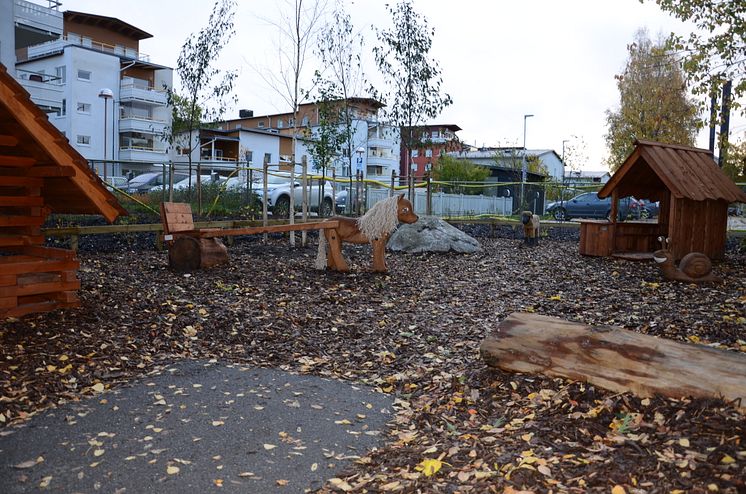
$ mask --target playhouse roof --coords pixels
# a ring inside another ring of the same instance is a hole
[[[47,115],[32,102],[28,93],[7,71],[4,65],[0,64],[0,162],[8,173],[43,178],[41,193],[45,206],[55,213],[82,214],[101,214],[110,222],[127,212],[99,178],[88,166],[87,160],[73,148],[62,133],[48,121]]]
[[[668,189],[675,198],[682,198],[699,201],[710,200],[723,200],[727,202],[746,202],[746,194],[735,185],[716,164],[709,150],[649,141],[637,140],[635,149],[616,172],[598,193],[599,197],[604,198],[610,196],[613,190],[618,189],[619,197],[633,195],[640,198],[660,199],[663,189]]]

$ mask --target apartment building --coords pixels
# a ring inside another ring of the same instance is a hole
[[[427,172],[433,169],[437,164],[438,158],[442,155],[449,152],[457,152],[462,150],[462,145],[456,133],[462,129],[457,125],[451,124],[432,124],[412,128],[411,132],[416,133],[419,145],[410,151],[410,160],[405,159],[407,151],[402,144],[401,151],[401,163],[400,176],[405,177],[411,175],[407,169],[407,163],[409,163],[412,175],[418,180],[423,178]],[[407,136],[411,128],[404,127],[403,131]]]
[[[385,106],[374,98],[348,98],[352,116],[352,142],[342,150],[332,165],[337,175],[346,177],[353,176],[360,170],[365,178],[389,182],[392,171],[399,170],[399,160],[400,134],[398,129],[382,123],[378,118],[378,110]],[[224,130],[247,129],[255,129],[286,136],[293,136],[293,112],[256,116],[249,110],[241,110],[238,119],[228,120],[219,126]],[[299,129],[295,152],[297,166],[305,155],[312,170],[314,164],[308,151],[307,140],[312,139],[319,127],[319,104],[314,102],[300,105],[297,116]],[[291,153],[281,155],[282,159],[292,160]],[[352,152],[352,160],[350,160],[350,148]],[[253,149],[244,149],[253,153]]]
[[[15,77],[30,94],[33,101],[46,112],[51,123],[64,133],[74,148],[83,155],[100,174],[121,175],[131,171],[147,171],[169,159],[169,148],[163,134],[172,122],[165,89],[172,86],[173,72],[171,68],[153,63],[148,56],[140,51],[139,43],[152,35],[120,19],[75,11],[60,11],[61,3],[55,0],[39,3],[22,0],[1,0],[0,12],[12,12],[14,49],[12,58],[5,46],[12,41],[5,31],[0,41],[0,51],[5,65],[15,63]],[[110,162],[105,168],[102,161]]]

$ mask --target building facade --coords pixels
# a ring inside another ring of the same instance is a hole
[[[389,182],[393,171],[399,171],[399,159],[400,135],[398,129],[380,122],[378,118],[378,110],[384,105],[372,98],[349,98],[347,102],[350,110],[352,135],[351,142],[345,144],[331,165],[339,177],[353,176],[360,171],[364,178]],[[218,127],[225,130],[252,129],[292,137],[294,113],[285,113],[257,116],[248,110],[241,110],[239,118],[225,121]],[[308,141],[313,139],[320,128],[319,103],[306,103],[299,106],[296,146],[294,154],[296,158],[296,171],[300,171],[299,165],[305,156],[311,170],[318,167],[308,151]],[[291,149],[286,158],[291,162],[293,153]]]
[[[400,153],[400,176],[406,177],[412,174],[416,180],[423,179],[426,173],[434,168],[437,164],[438,159],[441,155],[452,152],[462,151],[462,144],[455,133],[461,129],[458,125],[448,124],[432,124],[411,129],[404,127],[401,131],[406,135],[410,132],[416,132],[419,144],[416,148],[409,151],[409,160],[407,160],[407,150],[402,142]]]
[[[52,124],[62,131],[74,148],[87,159],[100,175],[121,175],[129,171],[144,171],[169,160],[170,153],[165,133],[171,125],[171,112],[167,102],[166,89],[172,86],[173,72],[171,68],[152,63],[147,55],[140,52],[138,43],[153,36],[119,19],[74,11],[59,12],[60,2],[50,1],[47,6],[23,0],[1,0],[4,10],[10,5],[15,21],[14,37],[15,77],[30,94],[32,101],[46,112]]]

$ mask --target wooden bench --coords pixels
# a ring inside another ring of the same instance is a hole
[[[337,229],[340,222],[333,220],[253,227],[221,229],[195,229],[191,205],[187,203],[180,203],[162,202],[161,207],[161,217],[163,224],[164,241],[168,247],[169,257],[169,266],[176,271],[191,271],[223,264],[228,261],[227,249],[219,237],[309,230],[330,229]]]

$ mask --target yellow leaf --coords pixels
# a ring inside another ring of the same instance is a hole
[[[57,368],[56,366],[52,365],[47,365],[46,368],[49,372],[54,372]]]
[[[349,425],[352,423],[348,420],[346,419],[342,419],[344,420],[335,421],[335,424],[344,425]]]
[[[277,445],[270,444],[266,444],[266,442],[263,446],[265,450],[271,450],[277,447],[275,446]]]
[[[61,355],[59,358],[60,361],[64,361],[63,362],[68,360],[70,358],[66,355]]]
[[[626,494],[626,493],[625,489],[621,486],[619,485],[615,485],[611,490],[611,494]]]
[[[679,441],[679,445],[683,447],[689,447],[690,445],[690,443],[688,439],[686,438],[680,438]]]
[[[420,464],[415,467],[415,469],[424,473],[428,477],[433,475],[441,469],[443,462],[437,459],[424,459]]]
[[[275,482],[279,485],[282,486],[286,486],[288,484],[288,480],[283,479],[279,479]]]
[[[94,450],[94,456],[97,457],[102,456],[105,452],[105,450],[101,449],[98,449]]]
[[[44,488],[48,487],[53,477],[51,476],[44,476],[39,484],[39,487]]]
[[[223,486],[223,479],[216,479],[213,481],[216,486],[221,487]]]
[[[735,462],[736,460],[732,457],[726,454],[721,460],[721,463],[726,464],[731,464]]]
[[[104,385],[101,383],[96,383],[90,388],[94,391],[99,393],[104,391]]]
[[[559,295],[549,296],[549,300],[557,301],[561,300],[561,296]]]
[[[712,492],[718,492],[719,490],[719,486],[718,488],[717,484],[711,483],[707,485],[708,490]]]
[[[216,426],[220,426],[224,425],[224,421],[216,420],[217,421],[212,421],[212,425],[218,427]]]

